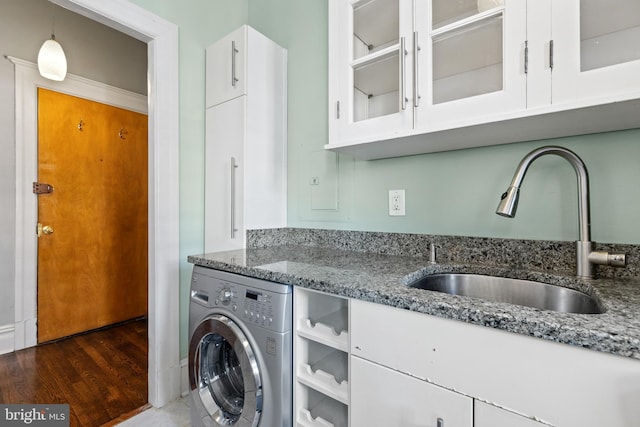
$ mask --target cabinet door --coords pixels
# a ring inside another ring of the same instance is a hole
[[[640,2],[636,0],[565,0],[552,2],[553,42],[553,102],[558,103],[594,100],[599,103],[606,101],[607,97],[612,97],[612,101],[617,99],[636,98],[640,95],[640,46]]]
[[[449,0],[417,0],[416,5],[416,25],[418,45],[418,61],[416,69],[418,79],[417,128],[436,130],[483,121],[489,116],[524,110],[526,102],[525,46],[526,38],[526,2],[519,0],[467,0],[453,2]]]
[[[412,79],[412,27],[413,5],[411,0],[336,0],[329,2],[330,28],[338,31],[339,36],[330,36],[330,52],[333,57],[331,73],[335,73],[337,77],[329,79],[338,89],[330,88],[330,93],[337,93],[338,99],[330,99],[330,124],[338,127],[338,131],[331,129],[330,134],[342,141],[351,141],[375,136],[395,134],[413,129],[413,114],[411,89]]]
[[[476,400],[474,403],[474,427],[540,427],[548,425],[503,409]]]
[[[471,398],[467,397],[359,358],[351,356],[351,425],[355,427],[366,426],[404,427],[413,426],[438,427],[442,426],[461,427],[472,427],[473,423],[472,417],[473,411]]]
[[[246,62],[247,44],[247,27],[243,26],[210,46],[206,50],[206,107],[216,105],[242,95],[246,94],[246,70],[245,66]]]
[[[246,118],[245,111],[246,96],[242,96],[206,109],[205,177],[205,252],[221,251],[242,248],[244,244],[244,185],[244,158],[245,122]],[[237,167],[233,167],[234,162]]]

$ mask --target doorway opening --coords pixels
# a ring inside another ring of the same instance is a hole
[[[179,185],[178,162],[179,157],[178,66],[178,27],[128,1],[76,0],[50,0],[58,5],[143,41],[148,45],[148,109],[149,119],[148,152],[149,166],[148,183],[149,199],[148,212],[149,274],[148,311],[149,347],[148,376],[149,404],[159,407],[178,397],[180,389],[179,338],[179,296],[178,292],[179,274]],[[36,224],[34,201],[24,192],[25,184],[30,188],[34,175],[35,163],[27,159],[34,159],[35,135],[36,87],[51,87],[51,82],[41,78],[34,67],[18,67],[19,60],[11,59],[16,66],[16,222],[15,315],[14,348],[19,349],[36,345],[35,276],[36,237],[30,224]],[[69,88],[72,92],[81,81],[67,82],[68,78],[52,89]]]

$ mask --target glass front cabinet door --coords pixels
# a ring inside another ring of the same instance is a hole
[[[431,0],[416,2],[416,29],[419,59],[416,69],[418,86],[417,114],[416,127],[434,131],[458,125],[469,125],[506,112],[526,109],[526,72],[524,65],[526,42],[526,2],[521,0]]]
[[[400,137],[414,133],[414,128],[430,131],[458,124],[473,124],[474,118],[526,108],[526,79],[524,67],[524,49],[526,37],[526,2],[522,0],[333,0],[329,2],[329,83],[330,89],[329,116],[331,144],[350,143]]]
[[[343,150],[365,158],[378,158],[571,135],[638,127],[633,114],[640,102],[640,0],[329,0],[329,149]],[[502,140],[496,142],[494,135],[502,136]]]
[[[413,128],[413,111],[411,107],[411,77],[413,41],[413,0],[333,0],[329,2],[330,26],[330,59],[330,85],[334,86],[335,96],[330,101],[330,131],[340,139],[355,140],[386,134],[396,134]]]
[[[554,47],[553,88],[553,103],[560,103],[593,100],[589,103],[598,103],[607,102],[607,97],[612,101],[638,98],[640,94],[640,0],[564,0],[552,2],[552,14]]]

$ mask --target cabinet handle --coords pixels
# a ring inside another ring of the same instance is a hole
[[[418,53],[420,50],[418,43],[418,32],[414,32],[414,56],[413,85],[414,106],[415,108],[419,107],[419,102],[420,98],[418,85],[419,77],[419,68]]]
[[[406,55],[407,53],[405,49],[405,37],[401,37],[400,44],[400,71],[401,75],[400,102],[402,110],[406,110],[406,105],[407,101],[406,94]]]
[[[234,157],[231,157],[231,166],[230,187],[231,191],[230,196],[230,208],[231,222],[230,220],[231,228],[231,234],[230,232],[231,239],[235,239],[235,234],[237,230],[235,222],[235,214],[236,208],[235,204],[236,198],[236,183],[235,172],[238,166]]]
[[[235,87],[238,80],[236,77],[236,55],[239,51],[236,47],[235,41],[232,41],[231,58],[232,74],[231,79],[231,83],[233,87]]]
[[[444,427],[444,420],[441,418],[437,418],[437,427]]]
[[[527,74],[528,74],[529,54],[528,41],[525,41],[524,58],[524,73]]]
[[[554,41],[552,40],[550,40],[549,44],[550,48],[549,57],[550,69],[553,70],[554,64]]]

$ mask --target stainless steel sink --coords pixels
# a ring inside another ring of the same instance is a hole
[[[579,291],[558,286],[533,281],[472,274],[463,274],[445,273],[429,275],[410,283],[409,287],[483,299],[496,302],[501,302],[559,312],[589,314],[599,314],[605,312],[597,299]]]

